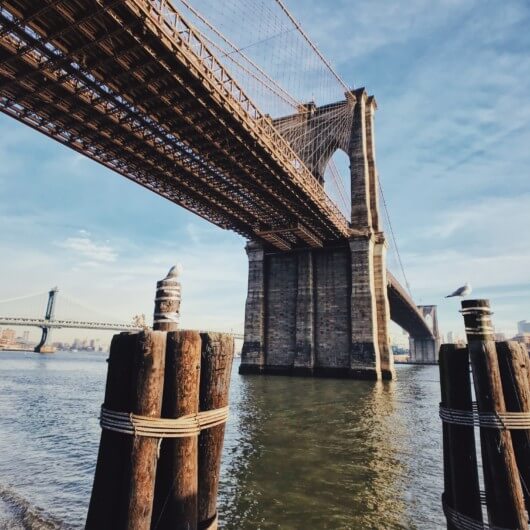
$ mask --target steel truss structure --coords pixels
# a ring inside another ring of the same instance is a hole
[[[0,110],[215,224],[250,238],[263,238],[275,247],[285,250],[299,245],[316,246],[349,236],[349,222],[327,196],[322,186],[277,130],[269,117],[262,115],[206,45],[201,36],[180,15],[169,0],[4,0],[0,8]]]

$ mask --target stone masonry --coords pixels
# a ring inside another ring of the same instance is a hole
[[[342,242],[329,243],[320,248],[303,248],[283,252],[271,249],[256,241],[249,242],[246,248],[249,260],[249,278],[245,320],[245,335],[240,373],[268,373],[373,379],[392,378],[394,374],[393,361],[388,332],[389,310],[386,273],[386,243],[379,220],[378,201],[378,181],[376,169],[373,124],[376,105],[374,98],[368,96],[364,89],[358,89],[347,96],[355,100],[350,138],[347,142],[335,146],[346,151],[350,159],[352,208],[350,237]]]

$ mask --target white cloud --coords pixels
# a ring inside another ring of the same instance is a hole
[[[515,248],[530,249],[530,230],[523,229],[529,225],[530,199],[530,193],[512,197],[488,197],[471,201],[463,207],[457,207],[448,205],[437,214],[434,214],[424,228],[424,234],[418,237],[433,238],[448,240],[455,239],[454,244],[458,243],[458,239],[466,241],[468,246],[473,248],[480,247],[482,252],[497,252]]]
[[[66,238],[64,241],[57,243],[58,246],[64,249],[72,251],[76,255],[92,265],[97,264],[116,261],[118,254],[108,243],[98,243],[94,241],[87,235],[80,234],[79,236]]]
[[[357,57],[365,57],[383,47],[408,42],[421,36],[430,34],[437,29],[442,27],[455,17],[460,17],[476,4],[478,0],[432,0],[428,2],[421,0],[410,0],[406,2],[399,0],[363,0],[355,2],[343,0],[333,5],[316,1],[312,1],[312,9],[305,8],[299,12],[303,24],[311,35],[335,62],[350,62]],[[361,83],[359,74],[356,75],[357,83]]]

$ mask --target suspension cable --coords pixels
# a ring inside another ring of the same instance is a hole
[[[48,294],[47,290],[46,292],[34,293],[33,294],[20,296],[7,299],[0,300],[0,303],[4,303],[16,301],[30,298],[34,298],[41,297],[44,295],[48,295]]]
[[[257,64],[245,54],[242,52],[243,48],[239,48],[212,24],[197,10],[186,0],[180,0],[181,3],[202,22],[216,35],[232,49],[232,52],[226,53],[226,57],[234,53],[238,54],[244,59],[264,77],[268,82],[274,86],[274,89],[268,84],[256,77],[257,80],[273,91],[286,102],[295,108],[301,103],[299,102],[273,79]],[[208,41],[219,49],[219,47],[203,34],[203,35]],[[240,67],[244,68],[241,64]]]
[[[379,185],[381,196],[386,214],[393,243],[397,255],[398,261],[405,283],[408,293],[412,297],[411,289],[405,271],[401,257],[390,217],[381,181],[378,174],[377,178]]]
[[[282,0],[275,0],[278,5],[291,21],[309,45],[322,61],[337,80],[348,93],[352,89],[344,81],[334,69],[329,62],[323,55],[318,48],[312,41],[309,37],[305,32],[298,21],[294,17],[290,12]]]

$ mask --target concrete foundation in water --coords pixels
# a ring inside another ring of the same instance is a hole
[[[249,281],[246,308],[245,333],[240,370],[241,374],[267,374],[366,379],[393,378],[394,371],[386,324],[389,318],[385,269],[383,263],[386,247],[384,240],[369,236],[351,240],[334,248],[312,249],[280,253],[267,251],[258,243],[248,243],[247,250],[249,261]]]

